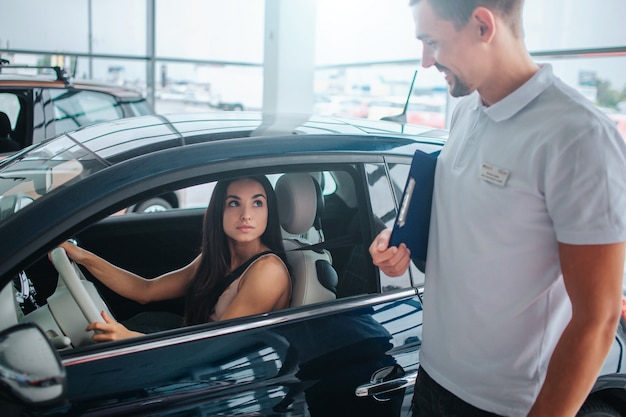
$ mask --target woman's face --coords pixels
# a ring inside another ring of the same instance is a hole
[[[260,183],[250,179],[236,180],[228,186],[224,203],[224,210],[223,225],[225,234],[233,241],[241,243],[247,243],[260,239],[266,229],[268,219],[267,196],[263,187]]]

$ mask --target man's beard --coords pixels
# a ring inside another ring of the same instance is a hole
[[[456,75],[452,74],[454,81],[450,87],[449,92],[452,97],[460,97],[468,95],[474,91],[471,88],[462,82]]]
[[[451,72],[448,68],[437,63],[435,63],[435,66],[439,71],[443,73],[444,71],[449,74],[453,77],[453,83],[450,84],[449,88],[449,92],[452,97],[460,97],[468,95],[473,92],[472,88],[462,82],[458,76]]]

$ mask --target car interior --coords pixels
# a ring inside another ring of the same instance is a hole
[[[291,309],[379,291],[378,275],[366,252],[371,239],[378,230],[371,230],[362,190],[357,190],[355,176],[360,175],[352,164],[332,171],[281,172],[268,175],[275,187],[284,242],[293,282]],[[85,309],[91,308],[97,316],[104,309],[121,322],[143,312],[165,312],[183,315],[184,302],[182,298],[142,305],[118,295],[101,284],[84,269],[76,266],[54,250],[50,255],[52,262],[46,256],[31,265],[0,293],[0,330],[13,323],[26,321],[38,323],[60,351],[91,344],[91,335],[83,330],[89,321]],[[147,278],[180,268],[196,257],[200,249],[204,207],[196,207],[153,213],[132,213],[107,216],[82,230],[73,237],[79,245],[95,253],[114,264]],[[210,194],[205,197],[208,206]]]
[[[9,133],[12,139],[19,143],[20,148],[25,146],[26,131],[28,123],[26,111],[24,111],[26,102],[25,93],[20,91],[11,91],[3,90],[0,94],[0,108],[12,121],[12,128]]]
[[[13,139],[11,135],[12,129],[10,121],[8,115],[0,110],[0,153],[6,152],[10,152],[18,150],[19,146],[18,142]]]

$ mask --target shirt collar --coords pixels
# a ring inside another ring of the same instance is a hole
[[[551,64],[542,64],[537,72],[525,83],[520,87],[501,100],[488,107],[483,105],[479,94],[475,93],[473,108],[476,109],[482,108],[487,116],[489,116],[493,121],[498,122],[509,119],[519,112],[544,91],[547,87],[553,83],[554,78]]]

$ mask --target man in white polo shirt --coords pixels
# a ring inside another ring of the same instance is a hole
[[[422,66],[435,66],[445,75],[452,96],[467,96],[455,107],[449,138],[440,155],[436,171],[425,288],[423,340],[413,416],[574,416],[592,387],[613,341],[620,314],[626,228],[626,145],[612,122],[580,95],[553,75],[551,66],[535,64],[523,42],[522,14],[523,0],[411,0],[419,40],[423,42]],[[374,263],[389,276],[401,275],[408,268],[410,253],[404,245],[388,247],[390,230],[384,230],[369,247]]]

